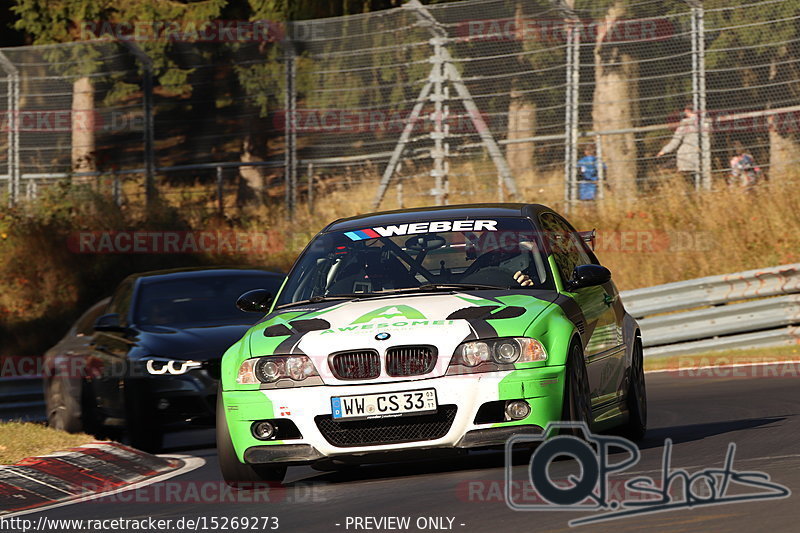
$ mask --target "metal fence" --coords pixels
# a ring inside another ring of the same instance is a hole
[[[628,312],[639,319],[646,356],[660,356],[690,354],[729,349],[741,349],[800,344],[800,263],[683,281],[622,292],[621,296]]]
[[[46,419],[43,395],[43,384],[41,376],[34,375],[20,377],[18,376],[12,377],[0,376],[0,421],[13,420],[42,421]]]
[[[469,0],[428,5],[412,0],[401,7],[362,15],[286,23],[268,39],[171,40],[155,55],[148,43],[126,38],[0,50],[0,106],[4,119],[0,153],[0,176],[6,180],[9,202],[36,197],[38,186],[65,178],[96,182],[130,203],[160,193],[189,194],[198,182],[215,188],[221,163],[227,187],[285,198],[289,213],[313,183],[347,187],[367,186],[370,198],[358,197],[365,208],[380,206],[388,190],[413,182],[432,202],[445,203],[455,196],[480,201],[506,199],[577,201],[588,196],[641,196],[666,177],[682,173],[696,189],[715,189],[729,181],[738,141],[772,180],[795,180],[792,168],[799,158],[798,126],[800,102],[800,0],[746,0],[742,2],[675,0]],[[657,158],[666,146],[672,152]]]

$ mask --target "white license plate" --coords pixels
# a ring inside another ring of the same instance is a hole
[[[337,397],[331,397],[332,415],[334,420],[344,420],[380,418],[417,414],[434,413],[437,409],[437,400],[435,388],[408,391]]]

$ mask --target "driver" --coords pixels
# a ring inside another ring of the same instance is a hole
[[[522,271],[518,271],[514,273],[513,278],[520,286],[525,287],[529,287],[534,286],[534,282],[531,278],[529,274],[525,273]]]
[[[526,239],[513,243],[506,241],[501,242],[499,247],[493,241],[489,250],[477,258],[468,270],[469,274],[461,281],[478,281],[482,283],[500,285],[510,283],[515,283],[522,287],[533,287],[539,284],[545,279],[544,268],[535,241]],[[482,244],[479,239],[473,245],[478,247]],[[468,257],[471,252],[468,248]]]
[[[530,269],[534,267],[534,262],[531,262],[527,268],[523,270],[519,270],[514,273],[513,278],[521,287],[533,287],[536,283],[529,273]],[[534,241],[521,241],[519,244],[520,250],[524,253],[532,254],[538,259],[538,255],[536,245]]]

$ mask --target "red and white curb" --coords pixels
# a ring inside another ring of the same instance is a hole
[[[30,512],[47,507],[95,498],[108,493],[125,490],[150,480],[162,479],[169,474],[185,469],[185,461],[177,457],[158,457],[117,443],[107,442],[97,442],[65,451],[43,456],[24,459],[16,464],[0,466],[0,517],[11,513]]]

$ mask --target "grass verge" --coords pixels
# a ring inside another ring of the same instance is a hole
[[[91,436],[86,434],[72,434],[50,428],[40,424],[25,422],[0,422],[0,465],[13,464],[24,458],[43,455],[78,446],[98,440]]]

